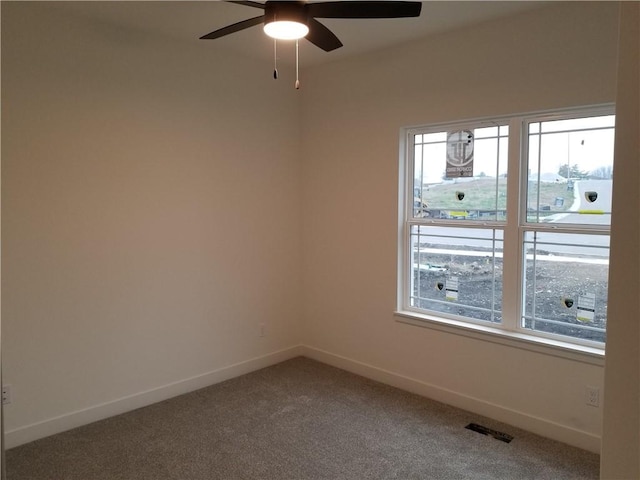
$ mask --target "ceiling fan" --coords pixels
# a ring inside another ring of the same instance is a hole
[[[305,37],[312,43],[327,52],[340,48],[343,44],[329,29],[315,19],[318,18],[369,19],[416,17],[420,15],[422,3],[413,1],[336,1],[309,3],[298,1],[280,1],[268,0],[264,4],[252,1],[234,1],[228,2],[252,7],[264,10],[264,15],[248,19],[211,32],[199,38],[202,39],[216,39],[248,28],[264,22],[264,32],[276,39],[295,39]]]
[[[267,0],[264,4],[253,1],[234,1],[228,2],[264,10],[264,14],[227,26],[204,35],[199,39],[216,39],[251,27],[263,23],[265,33],[276,40],[297,40],[304,37],[313,44],[327,52],[340,48],[343,44],[334,33],[316,19],[319,18],[366,19],[396,18],[416,17],[420,15],[422,3],[414,1],[334,1],[307,3],[303,1],[285,1]],[[274,68],[274,78],[277,78],[277,68]],[[296,79],[296,88],[299,88],[299,81]],[[296,61],[298,51],[296,42]]]

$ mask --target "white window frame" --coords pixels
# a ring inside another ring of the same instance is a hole
[[[615,113],[613,104],[483,118],[402,128],[400,134],[400,143],[398,241],[398,262],[397,305],[395,313],[397,321],[529,350],[598,365],[604,365],[604,345],[586,341],[573,340],[520,328],[524,287],[522,252],[525,231],[544,230],[539,224],[526,222],[526,214],[528,136],[527,126],[529,122],[541,122],[569,117],[608,115]],[[413,206],[413,134],[423,133],[425,129],[437,129],[441,131],[459,130],[468,127],[477,128],[489,125],[504,124],[509,125],[507,193],[507,221],[470,222],[456,221],[456,225],[480,228],[499,228],[503,230],[503,285],[515,286],[511,292],[503,287],[502,324],[497,325],[470,319],[452,318],[413,307],[409,304],[412,270],[412,253],[410,245],[410,229],[417,222],[412,218]],[[589,226],[566,224],[555,230],[568,233],[580,233],[584,232],[610,234],[610,226]]]

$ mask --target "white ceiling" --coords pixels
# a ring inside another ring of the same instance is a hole
[[[259,25],[216,40],[199,40],[200,36],[222,27],[263,14],[260,9],[218,1],[69,1],[48,3],[71,14],[84,16],[125,27],[148,32],[160,33],[177,40],[210,43],[210,48],[223,48],[247,55],[273,59],[273,44]],[[419,18],[362,20],[321,19],[341,40],[345,46],[332,52],[325,52],[305,41],[300,44],[301,66],[308,66],[397,45],[422,37],[541,7],[549,2],[538,1],[423,1],[422,14]],[[290,62],[293,58],[286,52],[291,46],[281,45],[282,56],[279,61]]]

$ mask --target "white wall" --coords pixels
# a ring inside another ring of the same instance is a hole
[[[616,134],[613,208],[615,213],[613,217],[609,290],[609,315],[605,380],[605,394],[601,473],[602,479],[640,479],[640,303],[638,296],[640,277],[640,253],[638,249],[640,238],[640,196],[638,190],[640,182],[640,4],[636,2],[625,2],[621,5],[616,115]]]
[[[296,354],[299,332],[301,268],[298,143],[297,104],[289,83],[268,81],[272,66],[226,54],[210,42],[184,43],[86,21],[31,2],[2,2],[2,313],[4,382],[12,385],[14,402],[4,409],[8,446],[153,401]],[[266,325],[266,337],[259,337],[259,324]]]
[[[305,343],[314,349],[317,358],[410,388],[442,400],[519,425],[542,434],[598,452],[602,418],[602,409],[585,406],[584,385],[603,387],[603,367],[529,352],[397,322],[393,315],[396,297],[398,146],[400,128],[405,126],[615,101],[615,92],[618,4],[605,2],[575,3],[570,2],[416,42],[397,48],[306,70],[303,110],[304,136],[304,215]]]

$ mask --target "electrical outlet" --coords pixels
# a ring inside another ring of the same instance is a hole
[[[3,405],[10,404],[12,400],[11,395],[11,386],[9,385],[4,385],[2,388],[2,403]]]
[[[586,396],[586,402],[585,400],[586,405],[595,407],[599,407],[599,388],[590,386],[585,386]]]
[[[260,326],[259,336],[261,337],[265,337],[266,335],[266,328],[264,323],[261,323]]]

